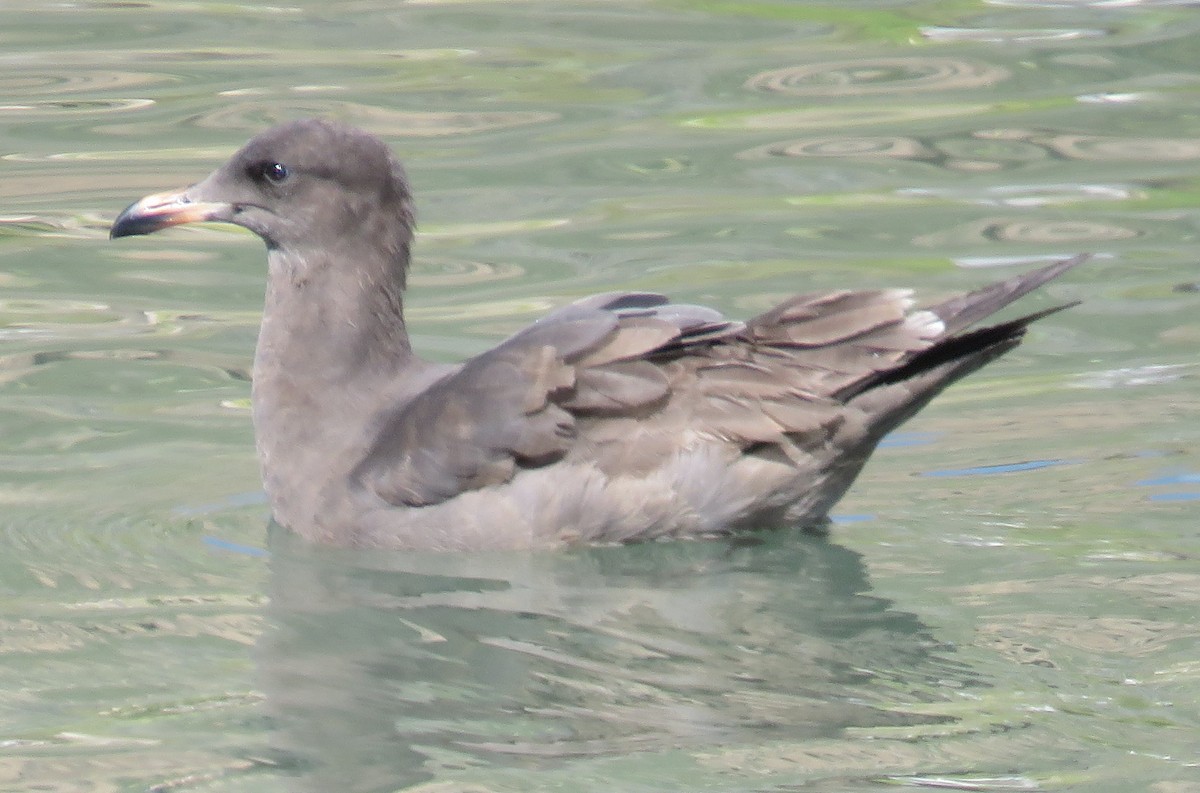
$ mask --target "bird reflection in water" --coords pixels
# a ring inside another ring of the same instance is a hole
[[[261,644],[260,665],[280,747],[304,790],[374,793],[486,771],[488,779],[507,770],[569,776],[597,761],[675,753],[711,753],[774,741],[839,740],[848,729],[916,725],[951,720],[917,705],[946,698],[940,688],[981,685],[917,619],[872,593],[861,557],[849,549],[800,531],[768,532],[751,538],[580,548],[569,551],[460,554],[383,553],[310,546],[282,529],[272,531],[270,628]]]

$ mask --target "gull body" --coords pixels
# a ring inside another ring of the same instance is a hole
[[[253,370],[253,417],[264,483],[276,521],[312,541],[356,546],[448,550],[521,548],[701,535],[793,524],[818,527],[855,478],[879,441],[947,386],[1018,345],[1028,324],[1064,306],[979,328],[976,323],[1084,260],[1080,255],[919,310],[907,289],[847,290],[795,295],[758,317],[738,322],[706,307],[675,304],[659,294],[611,292],[567,304],[475,358],[457,365],[430,363],[412,351],[402,302],[413,237],[413,199],[402,167],[382,141],[352,127],[313,118],[280,125],[255,137],[207,178],[185,189],[146,197],[127,208],[112,226],[112,237],[144,234],[189,221],[222,221],[242,225],[264,239],[268,249],[266,301]]]

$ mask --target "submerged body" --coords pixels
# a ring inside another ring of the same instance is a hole
[[[188,221],[215,220],[237,223],[257,232],[268,245],[268,288],[253,377],[253,414],[264,482],[276,521],[311,540],[357,546],[434,549],[516,548],[696,535],[787,524],[817,525],[850,485],[880,439],[951,383],[1018,345],[1026,326],[1049,311],[975,330],[973,324],[1084,260],[1078,256],[915,312],[907,290],[842,291],[796,296],[749,322],[728,320],[710,308],[672,304],[660,295],[629,292],[593,296],[559,309],[491,350],[458,366],[426,363],[411,351],[401,305],[413,228],[412,199],[402,169],[383,143],[363,132],[325,121],[308,120],[282,125],[257,136],[204,181],[178,192],[150,196],[129,207],[114,223],[112,237],[146,233]]]

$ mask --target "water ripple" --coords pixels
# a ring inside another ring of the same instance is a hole
[[[1055,41],[1068,41],[1086,38],[1095,38],[1107,35],[1108,31],[1100,28],[1057,28],[1035,29],[970,28],[933,26],[924,26],[919,29],[924,37],[934,41],[958,41],[1001,43],[1021,43]]]
[[[193,563],[185,563],[187,554],[194,555],[196,549],[179,543],[172,536],[172,527],[151,515],[135,516],[117,514],[104,516],[93,515],[75,520],[65,519],[55,527],[33,522],[26,516],[15,515],[0,525],[6,551],[18,559],[25,578],[55,591],[89,591],[114,593],[111,608],[128,608],[138,599],[131,594],[145,587],[165,584],[195,586],[204,580],[204,573]],[[105,559],[104,566],[95,565],[95,559]]]
[[[765,157],[852,158],[875,159],[923,159],[931,157],[933,153],[918,139],[895,136],[823,136],[770,144],[742,152],[738,158],[753,159]]]
[[[914,56],[848,60],[799,65],[759,73],[746,80],[745,87],[754,90],[781,93],[793,96],[856,96],[885,93],[959,90],[993,85],[1008,78],[1010,74],[1007,69],[982,62],[940,57],[918,57]]]
[[[1162,385],[1172,383],[1190,375],[1191,365],[1177,364],[1151,364],[1140,366],[1096,371],[1084,373],[1078,376],[1075,382],[1071,383],[1071,387],[1090,389],[1104,389]]]
[[[414,262],[410,277],[410,284],[417,286],[455,286],[518,278],[525,275],[525,269],[519,265],[508,263],[494,263],[437,257],[421,257]]]
[[[1051,245],[1109,242],[1133,239],[1142,236],[1144,231],[1098,220],[982,219],[945,231],[913,237],[913,245],[942,248],[954,245],[973,244],[983,240],[1008,243],[1029,243]]]
[[[23,71],[0,74],[0,94],[11,98],[28,96],[33,97],[67,93],[79,93],[106,90],[117,90],[148,85],[168,81],[168,76],[142,72],[95,69],[73,67],[69,72],[49,72]]]
[[[1119,137],[1088,135],[1058,135],[1046,140],[1045,144],[1064,158],[1089,161],[1166,162],[1186,161],[1200,159],[1200,138]]]
[[[1185,639],[1194,640],[1200,632],[1191,626],[1176,621],[1130,618],[1111,616],[1080,619],[1079,615],[1039,614],[1035,613],[1013,617],[980,627],[980,633],[1012,637],[1015,635],[1033,641],[1046,641],[1046,637],[1053,637],[1053,643],[1096,653],[1130,657],[1155,653]],[[1060,649],[1057,654],[1065,655]]]
[[[968,188],[910,188],[897,191],[901,195],[923,198],[932,198],[976,204],[1018,207],[1034,207],[1067,204],[1085,201],[1125,201],[1137,196],[1138,192],[1128,187],[1113,185],[1062,184],[1058,185],[1003,185],[976,189]]]
[[[186,125],[227,132],[234,130],[257,132],[267,126],[304,115],[332,116],[353,124],[369,128],[375,133],[387,137],[437,137],[468,134],[546,123],[557,120],[561,114],[549,111],[497,111],[487,112],[409,111],[348,102],[331,98],[319,101],[292,97],[256,97],[253,102],[241,102],[213,107],[193,114],[185,121]],[[109,127],[104,131],[136,133],[140,136],[153,135],[156,125],[165,139],[178,132],[179,121],[171,119],[156,122],[141,121],[120,127]]]
[[[1085,161],[1126,162],[1180,162],[1200,159],[1200,138],[1127,137],[1053,134],[1045,130],[1003,129],[974,130],[970,134],[933,139],[892,136],[827,135],[766,144],[742,152],[739,157],[745,159],[780,157],[861,159],[905,159],[925,162],[959,170],[993,170],[1009,166],[1041,162],[1051,158]],[[802,113],[766,114],[746,118],[745,124],[762,128],[817,125],[803,122],[812,115],[806,111]]]
[[[89,115],[142,109],[155,105],[154,100],[143,98],[130,98],[128,99],[72,99],[44,100],[0,105],[0,113],[14,113],[22,116],[63,115]]]

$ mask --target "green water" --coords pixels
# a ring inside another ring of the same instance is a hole
[[[0,3],[0,791],[860,791],[903,788],[1200,792],[1200,533],[1197,228],[1200,220],[1200,12],[1182,4],[1075,2],[365,2],[335,3],[102,2]],[[790,292],[838,286],[912,286],[932,299],[1077,250],[1097,259],[1023,304],[1030,310],[1080,298],[1084,305],[1041,322],[1021,349],[947,393],[885,445],[843,503],[828,541],[780,531],[746,541],[659,544],[555,553],[432,557],[338,552],[300,547],[267,529],[246,400],[265,268],[260,242],[224,227],[192,227],[110,244],[106,224],[132,199],[198,179],[253,133],[276,121],[315,113],[351,121],[384,136],[404,157],[420,203],[421,235],[408,307],[416,346],[443,361],[478,352],[553,306],[594,291],[644,288],[746,317]]]

